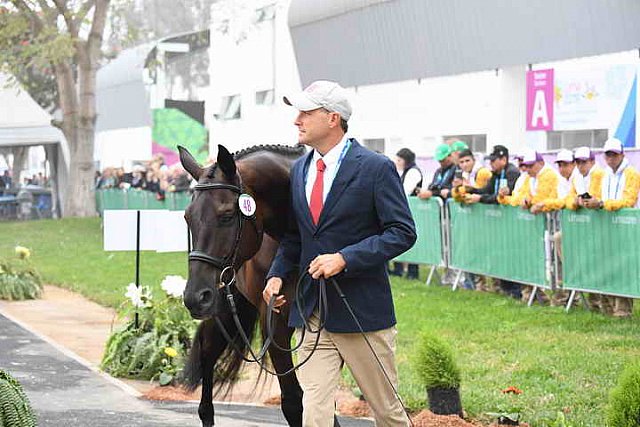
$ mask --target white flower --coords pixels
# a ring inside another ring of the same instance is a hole
[[[143,307],[150,301],[151,297],[148,289],[144,287],[137,287],[134,283],[130,283],[127,287],[127,291],[125,294],[126,297],[130,299],[131,303],[136,307],[139,308]]]
[[[161,284],[161,288],[170,296],[176,298],[181,298],[184,292],[186,286],[187,280],[178,275],[167,275],[164,279]]]

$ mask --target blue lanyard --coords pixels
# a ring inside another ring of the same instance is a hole
[[[505,176],[505,171],[504,168],[501,172],[500,177],[499,179],[495,181],[494,186],[494,195],[499,193],[498,192],[500,183],[504,178]]]
[[[443,177],[443,175],[441,171],[438,175],[438,176],[436,185],[440,186],[443,181],[449,174],[449,173],[455,169],[455,166],[451,166],[449,170],[446,171],[446,172]]]
[[[336,165],[334,173],[334,181],[337,174],[337,173],[343,160],[351,146],[351,140],[349,139],[348,138],[342,150],[337,162]]]
[[[352,141],[349,139],[347,139],[345,144],[339,156],[334,172],[333,180],[335,180],[335,178],[339,170],[340,166],[352,144]],[[307,169],[307,173],[305,175],[304,180],[304,184],[306,185],[308,177],[309,169]],[[310,165],[309,168],[311,167]]]

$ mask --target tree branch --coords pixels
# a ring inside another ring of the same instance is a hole
[[[53,0],[60,15],[62,15],[68,28],[69,32],[75,40],[78,36],[78,28],[75,21],[71,15],[71,11],[66,7],[66,0]]]
[[[11,0],[11,3],[19,10],[28,15],[31,20],[34,24],[38,32],[42,31],[45,25],[41,19],[30,6],[23,0]]]
[[[95,4],[95,0],[88,0],[84,3],[83,3],[78,12],[76,15],[75,20],[77,27],[81,26],[83,20],[84,20],[91,9]]]

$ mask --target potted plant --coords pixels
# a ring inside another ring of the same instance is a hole
[[[640,362],[636,361],[625,368],[619,378],[617,386],[610,393],[607,411],[607,425],[611,427],[619,427],[636,426],[640,425]]]
[[[462,407],[459,390],[460,384],[460,372],[455,362],[450,346],[440,338],[432,334],[423,334],[419,343],[416,362],[418,375],[426,389],[430,409],[433,413],[441,415],[454,415],[463,416]]]
[[[37,423],[36,417],[30,405],[29,401],[20,384],[13,377],[3,370],[0,370],[0,425],[4,427],[35,427]]]

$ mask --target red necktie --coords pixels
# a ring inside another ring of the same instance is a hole
[[[312,215],[313,223],[317,225],[323,206],[323,179],[324,173],[326,166],[322,159],[318,159],[316,163],[317,172],[314,184],[312,190],[310,200],[310,210]]]

